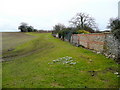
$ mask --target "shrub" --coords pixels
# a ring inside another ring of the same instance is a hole
[[[76,30],[78,31],[74,31],[73,34],[88,34],[91,33],[85,30]]]
[[[117,29],[113,31],[112,32],[115,37],[115,38],[120,40],[120,29]]]
[[[107,27],[111,29],[111,31],[116,38],[120,40],[120,19],[118,18],[114,18],[116,19],[111,18],[110,21],[109,25]]]
[[[85,30],[78,30],[78,32],[77,30],[78,34],[88,34],[91,33]]]

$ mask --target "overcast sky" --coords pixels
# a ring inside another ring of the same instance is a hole
[[[80,12],[84,12],[88,14],[89,14],[96,19],[96,23],[97,23],[100,30],[102,30],[106,29],[106,27],[111,17],[115,17],[114,18],[118,16],[118,1],[120,0],[0,0],[0,31],[18,31],[17,29],[21,22],[25,22],[37,29],[44,29],[51,30],[55,24],[60,23],[67,25],[65,26],[69,26],[69,25],[68,21],[78,13]]]

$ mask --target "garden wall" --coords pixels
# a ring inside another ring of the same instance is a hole
[[[120,58],[120,43],[119,41],[115,39],[113,35],[109,33],[95,33],[91,34],[73,34],[71,37],[71,43],[72,43],[78,46],[79,45],[85,46],[84,47],[89,49],[96,50],[98,52],[104,53],[105,55],[111,57],[116,58]]]

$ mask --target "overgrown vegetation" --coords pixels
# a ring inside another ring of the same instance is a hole
[[[100,54],[93,53],[92,51],[87,50],[80,47],[79,48],[71,45],[67,42],[64,42],[56,38],[52,37],[50,33],[26,33],[37,37],[17,47],[13,51],[9,51],[6,55],[8,56],[13,55],[17,55],[10,60],[12,61],[3,62],[2,79],[2,84],[3,88],[119,88],[118,80],[119,76],[118,71],[118,64],[116,64],[114,60],[106,58],[106,57]],[[73,62],[72,60],[73,64],[67,62],[70,61],[70,60],[72,56]],[[63,59],[59,62],[56,62],[56,60],[61,58]],[[55,64],[48,64],[50,63],[54,61],[52,60],[55,60]],[[63,64],[64,61],[66,62],[69,64]],[[8,41],[10,45],[12,43]],[[8,59],[11,58],[11,57],[8,57]],[[69,59],[67,60],[64,59]]]
[[[78,30],[72,33],[75,34],[88,34],[91,33],[85,30]]]
[[[70,25],[71,26],[67,27],[63,24],[58,24],[53,27],[53,31],[52,34],[58,34],[59,38],[62,38],[63,41],[65,38],[66,36],[68,40],[69,40],[72,34],[78,34],[85,33],[83,34],[92,33],[97,33],[98,31],[97,24],[96,26],[95,19],[94,18],[89,16],[88,14],[82,13],[77,13],[75,17],[74,17],[69,21]]]
[[[111,17],[110,22],[108,26],[108,28],[110,28],[112,33],[113,33],[116,38],[120,40],[120,19],[116,18],[112,18]]]

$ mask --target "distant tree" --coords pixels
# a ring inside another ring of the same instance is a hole
[[[34,30],[33,26],[27,26],[27,31],[30,32],[34,32]]]
[[[86,30],[90,32],[95,32],[93,31],[98,29],[95,22],[95,19],[91,17],[87,14],[83,13],[77,13],[75,17],[72,18],[69,22],[71,25],[79,30]]]
[[[28,28],[27,30],[28,26],[27,27],[28,24],[24,22],[22,22],[18,28],[19,30],[20,28],[21,32],[28,32]]]
[[[111,29],[111,31],[114,35],[116,38],[120,40],[120,19],[116,18],[111,18],[109,22],[110,22],[108,26],[107,27]]]
[[[64,24],[60,24],[60,23],[56,25],[53,27],[53,32],[56,33],[57,33],[65,28],[65,25]]]
[[[19,30],[20,28],[21,32],[36,32],[38,30],[33,28],[35,27],[31,26],[28,26],[28,24],[24,22],[22,22],[18,28]]]
[[[116,18],[110,18],[109,25],[107,27],[111,29],[113,31],[117,29],[120,29],[120,19]]]
[[[38,32],[38,30],[36,29],[34,29],[34,32]]]

